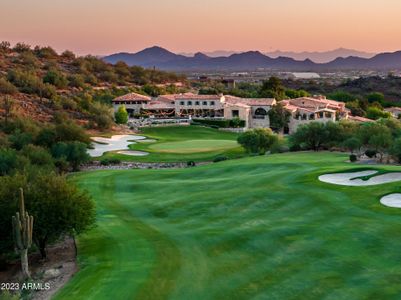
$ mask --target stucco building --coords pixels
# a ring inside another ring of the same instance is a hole
[[[125,105],[131,118],[149,117],[158,119],[169,118],[185,118],[189,119],[196,118],[231,119],[238,118],[245,121],[245,128],[270,128],[269,112],[277,103],[276,99],[264,98],[243,98],[227,95],[199,95],[191,93],[163,95],[153,98],[135,93],[131,93],[115,98],[112,103],[116,111],[120,105]],[[350,117],[350,111],[345,107],[345,103],[327,99],[323,96],[313,96],[279,101],[290,114],[288,127],[284,129],[284,133],[290,133],[295,132],[300,125],[305,124],[312,121],[321,122],[337,121],[341,119],[348,119],[360,122],[365,122],[370,120],[363,118]]]

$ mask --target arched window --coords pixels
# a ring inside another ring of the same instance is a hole
[[[187,101],[187,105],[192,105],[192,101]]]
[[[267,111],[263,108],[257,108],[255,112],[255,115],[260,116],[265,116],[267,115]]]

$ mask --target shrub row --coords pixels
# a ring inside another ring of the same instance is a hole
[[[225,119],[221,120],[207,119],[193,119],[191,124],[194,125],[204,125],[216,128],[233,128],[233,127],[237,128],[241,128],[245,127],[245,122],[244,120],[236,119],[229,120]]]

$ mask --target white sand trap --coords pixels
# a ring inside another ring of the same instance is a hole
[[[381,198],[380,203],[384,205],[385,206],[397,208],[401,208],[401,194],[399,193],[393,193],[395,194],[390,194],[385,196]]]
[[[376,185],[394,182],[401,181],[401,172],[393,172],[380,175],[372,177],[367,180],[363,180],[355,177],[371,176],[378,171],[369,170],[365,171],[346,173],[342,173],[328,174],[319,176],[319,180],[323,182],[340,185],[353,186],[367,186]]]
[[[96,137],[90,137],[95,142],[91,144],[95,149],[88,149],[88,154],[92,157],[97,157],[101,156],[106,152],[110,151],[123,150],[128,149],[128,145],[133,144],[135,140],[143,140],[147,138],[143,136],[131,135],[115,135],[110,138]]]
[[[120,154],[132,156],[145,156],[149,154],[148,152],[128,150],[124,151],[119,151],[116,153]]]

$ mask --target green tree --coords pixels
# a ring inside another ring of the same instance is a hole
[[[390,113],[386,112],[379,108],[375,107],[369,107],[367,110],[366,114],[367,118],[374,120],[377,120],[381,118],[388,118],[392,115]]]
[[[362,146],[361,140],[356,137],[351,137],[347,139],[341,144],[346,148],[346,149],[350,151],[351,155],[352,154],[357,150],[359,151]]]
[[[64,158],[68,162],[69,162],[74,171],[79,170],[79,166],[89,160],[89,156],[87,153],[87,145],[80,142],[75,141],[73,142],[60,142],[54,145],[51,149],[52,154],[54,158],[59,159]]]
[[[128,113],[124,105],[120,105],[122,106],[119,106],[117,112],[115,112],[115,122],[118,124],[126,124],[128,121]]]
[[[390,154],[397,159],[398,162],[401,162],[401,138],[397,138],[396,141],[395,139],[390,150]]]
[[[280,79],[276,77],[272,76],[266,81],[264,81],[260,89],[259,94],[260,97],[273,98],[278,99],[276,100],[281,100],[285,98],[285,89]]]
[[[290,136],[290,142],[293,147],[299,147],[303,149],[318,151],[323,145],[330,141],[330,137],[325,125],[325,124],[318,122],[311,122],[311,123],[299,126],[296,132]]]
[[[259,128],[261,129],[253,129],[245,132],[241,134],[238,138],[238,143],[244,147],[248,153],[257,154],[263,154],[271,148],[274,144],[278,142],[278,136],[271,131],[271,129],[265,129]]]
[[[65,235],[69,235],[78,234],[88,229],[95,222],[95,213],[94,204],[87,193],[80,191],[72,184],[67,182],[66,178],[53,173],[43,172],[36,173],[38,174],[28,176],[20,175],[0,177],[0,206],[2,213],[0,216],[1,231],[0,248],[5,249],[12,250],[11,221],[11,216],[15,212],[18,195],[17,191],[19,187],[24,188],[26,208],[34,218],[35,222],[33,233],[33,240],[44,259],[46,256],[46,248],[48,244],[56,241]]]
[[[367,100],[371,103],[377,102],[381,104],[383,104],[385,102],[385,98],[383,94],[379,92],[374,92],[367,95]]]
[[[393,138],[390,129],[384,125],[379,123],[368,123],[361,125],[358,131],[357,136],[360,140],[363,146],[368,149],[374,149],[380,156],[380,160],[382,160],[383,154],[390,149],[392,142]]]
[[[268,114],[270,122],[270,126],[273,130],[277,131],[281,131],[284,127],[288,126],[289,121],[291,116],[290,112],[284,108],[282,104],[278,103],[278,104],[274,106],[269,110]]]

